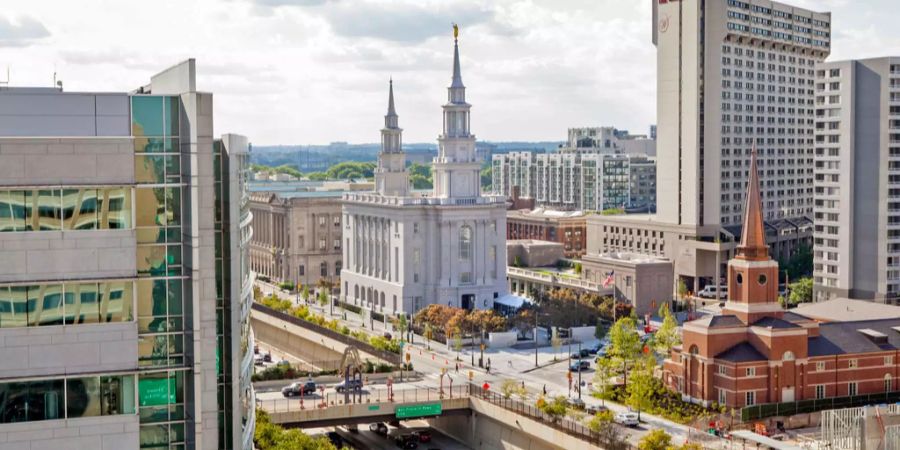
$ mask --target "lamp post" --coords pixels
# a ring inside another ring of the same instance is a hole
[[[581,400],[582,376],[580,365],[579,367],[578,376],[578,386],[577,390],[578,394],[578,399]],[[579,341],[578,347],[579,353],[579,357],[581,354],[581,347],[582,345]]]

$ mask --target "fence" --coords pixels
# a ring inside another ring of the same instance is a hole
[[[470,397],[470,388],[467,384],[451,388],[447,386],[442,391],[437,388],[422,388],[394,390],[392,399],[387,389],[375,389],[369,390],[364,388],[361,393],[362,400],[354,397],[354,392],[349,393],[349,402],[346,394],[334,392],[305,395],[302,402],[299,397],[294,399],[257,400],[257,406],[270,413],[280,413],[338,406],[347,404],[382,403],[410,403],[436,401],[447,399]]]
[[[500,394],[492,391],[487,391],[476,385],[470,384],[471,392],[471,396],[485,400],[492,404],[516,413],[539,421],[548,426],[572,436],[594,444],[602,445],[606,444],[602,439],[600,434],[593,431],[584,425],[576,421],[571,420],[565,417],[555,417],[545,413],[536,407],[510,398],[506,398]]]
[[[858,407],[869,405],[895,403],[900,402],[900,391],[881,393],[842,397],[836,397],[812,400],[803,400],[794,402],[762,404],[741,408],[741,421],[746,422],[776,416],[788,416],[796,414],[811,413],[825,410]]]
[[[254,302],[251,307],[257,311],[300,327],[342,343],[346,345],[355,347],[362,351],[372,355],[391,364],[398,365],[402,363],[401,355],[394,353],[378,349],[368,343],[356,339],[352,337],[330,329],[275,310],[258,303]]]

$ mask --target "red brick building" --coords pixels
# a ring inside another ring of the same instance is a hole
[[[538,240],[556,242],[562,244],[565,258],[579,259],[586,253],[586,217],[583,212],[558,211],[541,209],[533,210],[513,210],[507,211],[507,240]]]
[[[682,346],[674,349],[664,364],[664,382],[688,400],[706,405],[713,403],[735,407],[900,390],[900,319],[831,322],[823,323],[785,310],[777,303],[778,263],[769,257],[764,232],[755,150],[751,162],[743,231],[735,258],[729,261],[727,282],[730,298],[720,314],[684,323]]]

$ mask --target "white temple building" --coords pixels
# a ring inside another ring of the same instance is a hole
[[[344,301],[386,314],[412,314],[430,304],[438,303],[469,309],[488,309],[507,292],[505,235],[506,225],[505,197],[482,196],[480,184],[481,161],[476,157],[475,136],[470,133],[470,105],[466,101],[460,68],[458,44],[455,33],[452,83],[448,89],[448,101],[443,107],[444,129],[438,139],[439,153],[433,161],[434,191],[423,194],[411,193],[391,81],[385,127],[381,130],[382,146],[375,175],[375,192],[348,193],[343,196],[344,231],[343,260],[346,264],[341,273],[342,296]]]

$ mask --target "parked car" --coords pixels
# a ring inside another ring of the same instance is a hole
[[[696,294],[699,298],[718,299],[722,299],[727,298],[727,287],[721,286],[717,287],[713,285],[708,285]]]
[[[383,335],[384,338],[390,341],[391,339],[392,341],[392,334],[388,332],[384,332]]]
[[[266,352],[268,353],[263,354],[263,361],[266,362],[272,362],[272,358],[271,353],[270,353]]]
[[[578,372],[590,369],[590,362],[585,360],[573,361],[568,371],[574,372]]]
[[[402,449],[417,449],[419,441],[417,436],[413,433],[408,434],[399,434],[394,437],[394,441],[397,446]]]
[[[610,410],[606,407],[601,405],[589,405],[585,407],[585,411],[590,414],[594,415],[598,413],[603,412]]]
[[[378,423],[373,423],[369,425],[369,430],[379,435],[383,436],[387,436],[388,432],[388,428],[387,425],[381,422],[376,422]]]
[[[638,414],[631,412],[624,413],[619,413],[614,416],[614,422],[626,426],[631,427],[635,427],[639,425]]]
[[[572,359],[579,359],[584,358],[590,355],[590,351],[587,349],[581,349],[581,350],[577,352],[573,352],[571,356]]]
[[[264,360],[262,355],[257,354],[255,355],[254,356],[254,364],[258,366],[260,366],[264,365]]]
[[[362,388],[362,381],[358,379],[348,379],[350,380],[345,380],[338,383],[334,386],[335,390],[339,393],[349,389],[352,391],[357,390]]]
[[[585,409],[585,403],[582,399],[575,397],[567,400],[567,405],[571,408],[582,410]]]
[[[286,359],[281,359],[283,360],[278,361],[276,365],[280,367],[290,367],[291,365],[290,361]]]
[[[316,389],[316,384],[312,381],[305,382],[295,382],[283,388],[282,391],[283,396],[288,397],[299,395],[305,395],[315,393]]]

